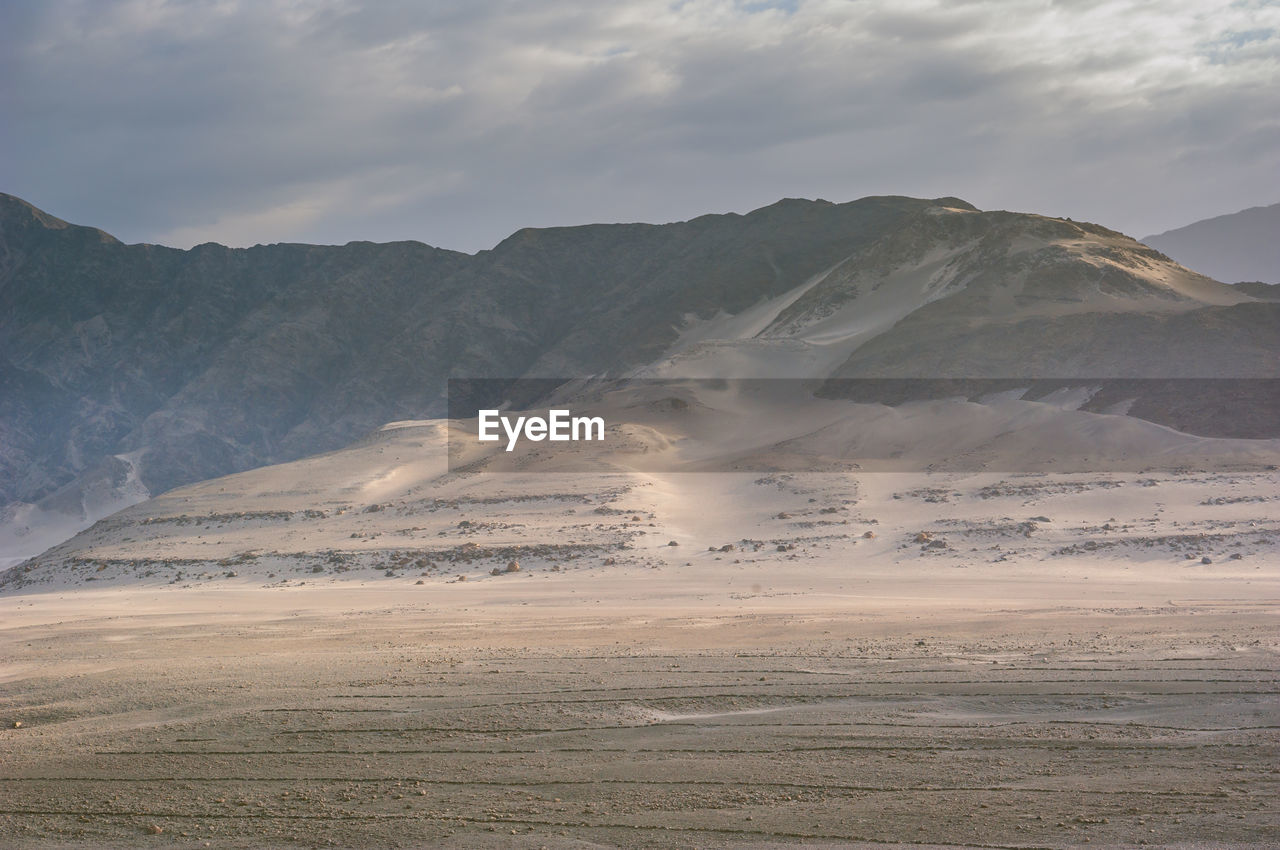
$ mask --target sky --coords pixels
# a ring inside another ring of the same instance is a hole
[[[174,245],[417,240],[470,253],[491,247],[518,228],[624,221],[667,222],[718,212],[746,212],[788,196],[846,201],[869,195],[959,196],[983,209],[1010,209],[1092,220],[1138,237],[1280,199],[1280,0],[789,0],[783,3],[736,0],[198,0],[5,0],[0,5],[0,188],[68,221],[97,226],[122,239]]]

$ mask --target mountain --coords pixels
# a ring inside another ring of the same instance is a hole
[[[1275,377],[1280,359],[1280,305],[1189,271],[1128,237],[1095,225],[1009,212],[982,212],[958,199],[865,198],[845,204],[788,199],[745,215],[711,215],[669,225],[626,224],[520,230],[491,250],[468,256],[415,242],[321,246],[280,244],[236,250],[208,243],[185,252],[153,245],[125,245],[97,229],[68,224],[12,196],[0,196],[0,546],[15,559],[128,503],[190,482],[343,447],[389,421],[443,416],[445,378],[616,375],[859,377]]]
[[[1280,283],[1280,202],[1266,207],[1255,207],[1235,213],[1199,221],[1183,227],[1142,238],[1142,242],[1168,255],[1184,265],[1223,281]]]
[[[711,216],[668,227],[633,225],[519,231],[493,250],[471,257],[415,243],[352,243],[342,247],[276,245],[240,250],[209,244],[187,251],[120,243],[98,230],[69,225],[9,196],[0,203],[0,378],[6,387],[0,500],[42,498],[102,457],[139,452],[139,478],[153,492],[216,474],[342,446],[389,420],[441,413],[447,375],[575,374],[623,368],[660,353],[684,314],[742,310],[760,297],[787,288],[880,235],[930,202],[874,198],[846,206],[786,201],[747,216]]]
[[[1261,281],[1247,281],[1235,284],[1236,289],[1260,300],[1280,300],[1280,283],[1269,284]]]
[[[868,247],[797,288],[740,315],[727,315],[691,329],[676,355],[658,366],[657,374],[736,375],[872,377],[1275,377],[1280,346],[1280,309],[1246,292],[1190,271],[1128,237],[1099,226],[1018,213],[986,212],[940,204],[909,220]]]

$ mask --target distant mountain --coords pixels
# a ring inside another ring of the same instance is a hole
[[[99,230],[67,224],[12,196],[0,195],[0,556],[44,548],[50,527],[82,527],[117,507],[189,482],[339,448],[389,421],[442,416],[446,378],[617,375],[981,377],[1273,377],[1280,371],[1280,305],[1189,271],[1126,236],[1094,225],[1010,212],[982,212],[958,199],[867,198],[844,204],[788,199],[745,215],[712,215],[669,225],[627,224],[520,230],[492,250],[469,256],[414,242],[320,246],[281,244],[238,250],[208,243],[187,251],[121,243]]]
[[[1251,208],[1236,213],[1211,218],[1159,234],[1145,237],[1140,241],[1174,258],[1179,263],[1222,281],[1235,282],[1257,281],[1267,283],[1280,283],[1280,203],[1269,206]]]
[[[1235,284],[1235,288],[1258,299],[1263,300],[1280,300],[1280,283],[1269,284],[1261,281],[1249,281]]]

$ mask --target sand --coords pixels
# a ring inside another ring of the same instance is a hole
[[[348,846],[689,847],[893,843],[951,846],[1274,846],[1278,711],[1274,605],[1237,601],[1113,607],[922,604],[919,599],[780,614],[690,606],[684,612],[590,603],[567,610],[434,595],[429,603],[386,588],[275,591],[77,591],[73,598],[7,597],[0,639],[5,721],[24,725],[0,732],[0,844],[7,846]]]
[[[0,594],[0,847],[714,847],[718,846],[1263,847],[1280,844],[1276,807],[1280,733],[1280,519],[1275,511],[1280,473],[812,474],[448,475],[438,453],[417,451],[437,432],[409,423],[350,450],[187,487],[117,514],[42,557]]]

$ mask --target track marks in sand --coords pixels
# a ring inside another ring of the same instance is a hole
[[[493,648],[448,649],[409,662],[404,640],[346,642],[336,626],[329,643],[301,655],[270,648],[281,633],[246,638],[266,653],[210,657],[203,646],[188,645],[183,674],[170,665],[165,690],[156,695],[146,652],[161,656],[176,645],[145,641],[139,662],[69,680],[30,679],[5,694],[6,711],[59,704],[67,717],[0,733],[0,844],[41,845],[211,842],[219,846],[310,846],[319,837],[340,845],[475,844],[514,832],[542,847],[585,841],[628,847],[815,841],[911,842],[996,847],[1187,841],[1262,845],[1278,839],[1272,805],[1280,786],[1280,680],[1272,649],[1252,643],[1269,625],[1216,625],[1199,640],[1160,635],[1146,616],[1134,615],[1132,629],[1113,639],[1062,633],[1054,643],[989,635],[979,643],[942,637],[847,643],[833,639],[766,651],[690,649],[658,653],[615,647],[603,652]],[[219,703],[203,714],[164,710],[217,678]],[[157,706],[131,720],[129,694],[148,689]],[[1216,640],[1252,649],[1212,651]],[[438,647],[440,634],[411,639]]]

